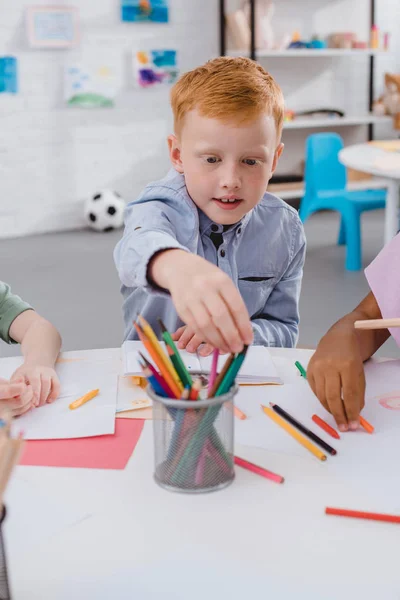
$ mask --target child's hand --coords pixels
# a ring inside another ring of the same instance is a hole
[[[307,379],[312,389],[324,407],[332,414],[336,421],[340,431],[354,430],[358,428],[360,412],[364,406],[365,382],[363,363],[356,337],[354,330],[344,334],[328,333],[320,342],[316,351],[311,360],[307,369]]]
[[[0,407],[5,408],[10,412],[12,416],[18,416],[27,412],[33,405],[33,391],[31,385],[26,385],[22,379],[13,382],[0,378]]]
[[[200,257],[181,250],[169,250],[161,253],[154,258],[150,266],[150,277],[160,286],[169,290],[177,312],[180,317],[194,332],[200,339],[223,352],[240,352],[244,345],[250,345],[253,340],[253,331],[246,306],[238,290],[231,279],[219,268]]]
[[[60,392],[60,385],[58,377],[54,369],[50,367],[35,365],[30,365],[25,363],[15,371],[11,378],[12,382],[20,379],[31,385],[33,392],[33,405],[37,407],[56,400]]]
[[[203,340],[188,326],[182,326],[175,332],[171,336],[173,340],[177,342],[177,347],[182,350],[185,349],[191,353],[195,353],[200,347],[199,354],[202,356],[208,356],[213,352],[214,348],[209,344],[204,344]]]

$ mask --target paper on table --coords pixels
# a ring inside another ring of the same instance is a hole
[[[144,420],[117,419],[114,435],[105,435],[88,438],[69,440],[40,440],[27,442],[20,461],[20,465],[88,468],[97,469],[124,469],[136,446],[141,434],[144,424]]]
[[[151,401],[144,389],[134,384],[131,376],[118,376],[118,384],[117,405],[116,410],[117,414],[124,411],[141,410],[152,406]]]
[[[240,382],[256,383],[263,382],[277,384],[282,384],[268,348],[261,346],[251,346],[248,351],[237,380]],[[137,361],[137,355],[139,350],[143,353],[143,346],[140,341],[127,341],[123,343],[124,373],[136,375],[141,373],[140,365]],[[212,356],[204,357],[184,351],[180,351],[182,359],[186,366],[189,372],[198,372],[209,373],[211,368]],[[220,371],[224,363],[227,359],[227,355],[220,355],[218,363],[218,371]]]
[[[87,360],[83,361],[57,364],[56,368],[61,384],[61,395],[55,402],[33,409],[15,420],[14,427],[16,431],[23,431],[25,439],[67,439],[100,435],[113,433],[115,425],[115,416],[117,393],[117,376],[115,364],[99,363]],[[8,379],[18,366],[22,364],[22,357],[13,357],[0,361],[0,376]],[[96,388],[100,388],[100,393],[92,400],[76,410],[69,410],[69,404],[89,391]]]

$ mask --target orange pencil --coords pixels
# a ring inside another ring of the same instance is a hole
[[[316,414],[314,414],[311,419],[327,433],[336,439],[340,439],[340,436],[334,428],[333,428]]]
[[[374,431],[374,427],[360,415],[359,418],[360,425],[369,433],[372,434]]]
[[[367,512],[327,507],[324,514],[337,516],[350,517],[371,520],[381,521],[393,523],[400,523],[400,516],[394,515]]]
[[[161,361],[169,372],[179,389],[181,394],[183,390],[183,386],[178,374],[176,370],[169,357],[165,353],[157,337],[149,323],[141,316],[139,316],[140,326],[144,334],[152,345],[156,353],[158,354]]]
[[[172,377],[169,371],[161,360],[159,354],[151,343],[138,324],[134,321],[134,327],[135,327],[139,337],[149,354],[159,369],[166,382],[176,398],[179,399],[181,396],[181,392],[175,381]]]
[[[99,394],[99,389],[96,389],[89,392],[83,396],[73,402],[68,407],[72,410],[77,408],[81,406],[92,399]]]
[[[241,420],[243,420],[247,419],[247,415],[237,407],[234,403],[230,402],[226,402],[226,405],[228,409],[233,411],[235,417]]]

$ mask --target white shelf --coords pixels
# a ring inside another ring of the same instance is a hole
[[[347,189],[350,190],[376,189],[383,188],[387,188],[387,182],[388,181],[376,178],[371,178],[371,179],[349,182]],[[303,197],[304,193],[304,189],[299,183],[299,188],[287,190],[277,190],[275,191],[271,190],[271,193],[275,195],[284,200]]]
[[[318,118],[310,117],[301,117],[297,118],[292,121],[285,121],[283,126],[285,130],[288,129],[316,128],[329,127],[334,128],[338,127],[359,125],[368,124],[388,123],[392,121],[392,117],[388,116],[380,116],[372,114],[368,114],[364,115],[339,117],[322,117]]]
[[[323,57],[331,57],[362,56],[371,56],[389,54],[389,51],[368,49],[328,49],[298,49],[276,50],[256,50],[256,58],[269,57],[279,58],[286,57]],[[227,50],[227,56],[249,56],[249,49],[244,49],[242,50]]]

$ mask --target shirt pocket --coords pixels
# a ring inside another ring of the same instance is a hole
[[[274,288],[276,280],[276,276],[272,273],[260,275],[261,274],[254,275],[245,273],[238,276],[238,284],[239,290],[243,298],[251,318],[263,312],[268,299]]]

